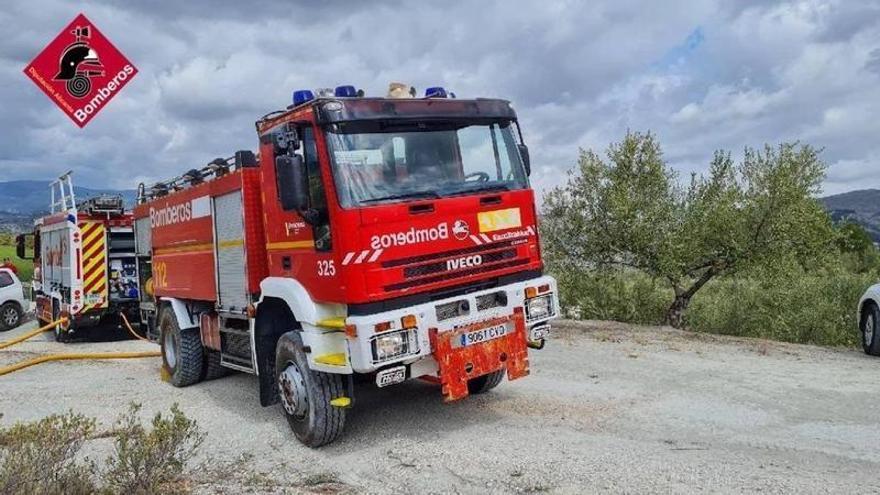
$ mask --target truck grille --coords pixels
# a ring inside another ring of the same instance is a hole
[[[422,285],[457,279],[468,276],[526,264],[530,261],[526,258],[518,259],[514,242],[508,241],[488,245],[476,246],[449,251],[387,261],[382,263],[383,268],[403,267],[404,281],[387,285],[383,290],[390,291],[404,289]],[[450,269],[448,262],[469,258],[477,255],[481,258],[479,265],[473,266],[465,265],[459,268]]]
[[[409,279],[447,271],[447,261],[443,261],[423,264],[404,268],[404,277]],[[513,248],[483,254],[480,254],[481,258],[481,266],[488,263],[493,263],[516,258],[516,250]]]

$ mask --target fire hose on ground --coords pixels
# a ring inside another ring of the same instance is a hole
[[[95,360],[140,358],[161,356],[160,351],[138,351],[134,352],[106,352],[84,353],[58,353],[39,356],[6,366],[0,367],[0,376],[45,362],[71,360]],[[53,329],[57,325],[66,323],[68,319],[63,317],[9,341],[0,342],[0,349],[4,349],[29,339],[46,331]],[[137,339],[150,342],[136,333],[124,315],[120,314],[127,330]]]

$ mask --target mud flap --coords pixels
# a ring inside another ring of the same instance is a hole
[[[445,401],[454,401],[468,396],[468,380],[505,368],[509,381],[529,375],[529,368],[525,322],[522,308],[515,308],[513,316],[494,319],[454,330],[440,333],[435,329],[430,329],[430,335],[434,357],[439,366],[439,377]],[[512,330],[502,337],[477,344],[462,346],[462,334],[506,323],[512,326]]]

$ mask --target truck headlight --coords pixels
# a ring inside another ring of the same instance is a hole
[[[526,300],[526,305],[527,320],[533,320],[545,318],[552,316],[554,311],[552,294],[548,294],[532,298]]]
[[[415,329],[406,329],[408,330],[398,331],[379,336],[373,339],[372,344],[372,348],[373,358],[375,362],[379,362],[410,354],[414,354],[419,352]]]

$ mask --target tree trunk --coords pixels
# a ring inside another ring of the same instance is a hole
[[[682,328],[684,324],[684,315],[690,303],[692,294],[686,292],[676,296],[673,302],[667,310],[665,317],[664,324],[671,326],[678,329]]]
[[[710,280],[719,272],[718,266],[713,265],[703,272],[703,274],[686,290],[682,289],[675,280],[671,280],[675,296],[674,300],[667,310],[664,321],[664,324],[680,329],[684,326],[685,313],[687,310],[693,296]]]

